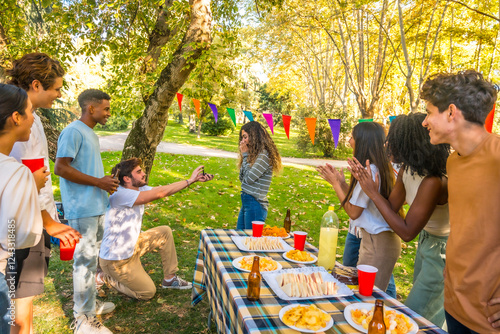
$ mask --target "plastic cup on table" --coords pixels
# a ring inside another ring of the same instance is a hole
[[[378,268],[368,265],[357,265],[358,273],[359,293],[364,296],[372,296],[373,289],[376,275],[378,271]]]
[[[253,237],[261,237],[262,235],[263,229],[265,222],[259,221],[252,221],[252,225]]]
[[[69,261],[73,259],[73,257],[76,245],[76,242],[74,242],[71,246],[71,243],[67,244],[60,240],[60,259],[64,261]]]
[[[294,248],[297,250],[303,251],[305,246],[306,236],[307,238],[307,232],[299,231],[295,231],[294,234]]]
[[[44,166],[44,157],[42,156],[38,156],[40,157],[30,158],[26,158],[28,157],[21,158],[21,162],[29,168],[32,173],[38,170]]]

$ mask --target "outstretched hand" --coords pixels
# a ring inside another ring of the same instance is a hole
[[[200,166],[198,166],[193,172],[190,179],[189,180],[189,184],[193,184],[195,182],[206,182],[212,180],[214,176],[211,174],[207,174],[203,172],[204,166],[202,165]]]
[[[380,178],[378,172],[376,175],[376,179],[374,182],[369,160],[366,160],[366,169],[355,157],[347,159],[349,165],[348,169],[356,180],[357,180],[364,192],[370,197],[373,195],[378,193]]]

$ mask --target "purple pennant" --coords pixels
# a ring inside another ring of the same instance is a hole
[[[329,124],[332,132],[333,138],[335,145],[335,149],[337,148],[339,137],[341,124],[341,120],[339,119],[328,119]]]
[[[273,124],[273,118],[272,114],[267,113],[263,113],[264,118],[266,119],[267,123],[270,128],[273,135],[274,135]]]
[[[215,119],[216,124],[218,120],[218,113],[217,106],[213,104],[209,103],[208,104],[213,112],[214,117]]]

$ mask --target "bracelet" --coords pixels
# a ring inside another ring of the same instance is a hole
[[[186,180],[188,188],[190,185],[190,184],[188,180]]]

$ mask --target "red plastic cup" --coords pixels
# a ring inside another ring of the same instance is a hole
[[[253,237],[260,237],[262,236],[263,228],[265,223],[261,221],[252,221],[252,225]]]
[[[21,158],[22,163],[27,166],[30,170],[32,172],[36,172],[34,171],[38,170],[44,166],[44,157],[42,156],[38,157],[32,158]]]
[[[375,279],[378,269],[375,267],[368,265],[357,265],[358,273],[359,293],[364,296],[370,296],[372,295]]]
[[[305,246],[306,236],[307,238],[307,232],[299,231],[295,231],[294,234],[294,248],[297,250],[303,251]]]
[[[70,245],[65,244],[61,239],[60,242],[60,259],[64,261],[69,261],[73,259],[73,257],[76,245],[76,242],[72,244],[74,245],[68,244]]]

